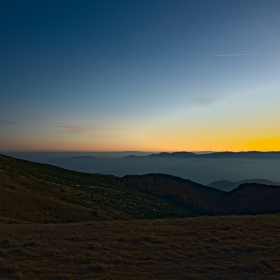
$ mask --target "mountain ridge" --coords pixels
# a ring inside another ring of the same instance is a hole
[[[238,181],[234,182],[229,180],[221,180],[215,181],[207,185],[210,187],[211,187],[224,191],[230,191],[236,188],[240,185],[247,183],[255,183],[269,185],[273,185],[280,186],[280,182],[275,182],[270,180],[264,179],[246,179]]]
[[[133,156],[136,158],[241,158],[280,158],[280,152],[278,151],[264,152],[258,151],[236,152],[229,152],[231,151],[204,153],[199,153],[187,152],[183,151],[181,152],[169,152],[153,153],[149,155],[141,156]],[[131,156],[125,156],[127,157],[122,157],[124,158],[128,158]]]
[[[134,219],[176,217],[182,217],[194,214],[199,215],[216,215],[280,213],[280,187],[254,183],[243,184],[228,193],[187,179],[171,175],[159,173],[153,173],[142,175],[129,175],[121,177],[111,175],[95,174],[73,171],[45,164],[36,163],[0,155],[0,186],[1,192],[0,203],[4,216],[12,212],[12,218],[27,220],[26,215],[31,215],[33,222],[63,222],[95,220]]]
[[[243,214],[255,214],[280,213],[280,187],[253,183],[242,184],[237,188],[230,192],[226,192],[205,186],[179,177],[163,174],[147,174],[145,175],[132,175],[121,177],[112,176],[109,182],[115,184],[126,187],[139,190],[153,194],[166,199],[181,206],[188,208],[194,213],[201,215],[220,215]]]
[[[107,175],[76,172],[45,164],[36,163],[0,155],[0,215],[5,217],[14,218],[37,223],[57,223],[116,220],[149,219],[175,217],[194,216],[188,210],[158,197],[134,190],[115,186],[105,183],[103,178]]]

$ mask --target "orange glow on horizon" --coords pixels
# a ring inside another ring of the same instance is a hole
[[[208,129],[203,130],[198,128],[190,129],[185,133],[182,127],[168,129],[156,127],[158,129],[140,130],[133,129],[115,133],[111,135],[107,132],[101,133],[95,137],[90,137],[85,133],[69,133],[65,135],[65,133],[42,133],[41,131],[31,134],[27,132],[22,134],[12,134],[1,137],[1,151],[19,151],[38,152],[42,151],[49,152],[113,152],[131,151],[154,152],[199,151],[231,151],[235,152],[242,151],[280,151],[280,136],[268,130],[252,130],[247,129],[239,130],[220,130],[212,126],[212,130]]]
[[[2,151],[31,152],[121,152],[125,151],[154,152],[171,152],[186,151],[190,152],[195,151],[211,151],[215,152],[228,151],[236,152],[245,151],[280,151],[280,138],[269,138],[267,139],[248,139],[241,141],[242,140],[235,141],[233,138],[232,141],[225,141],[221,139],[216,141],[213,139],[207,143],[203,144],[199,143],[190,143],[170,141],[151,141],[135,143],[137,142],[122,141],[124,143],[114,143],[111,141],[93,143],[82,141],[71,141],[70,139],[62,141],[45,141],[41,139],[41,141],[20,141],[11,141],[4,143],[1,148]]]

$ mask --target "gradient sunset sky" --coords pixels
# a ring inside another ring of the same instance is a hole
[[[168,0],[86,1],[58,0],[22,1],[2,0],[0,6],[0,151],[197,151],[243,151],[254,150],[265,151],[280,150],[280,0]]]

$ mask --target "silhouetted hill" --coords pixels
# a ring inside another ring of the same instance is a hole
[[[222,192],[222,190],[218,190],[215,188],[203,185],[192,181],[188,179],[186,179],[176,176],[164,174],[154,174],[152,175],[159,176],[160,176],[164,178],[168,178],[185,185],[191,187],[204,194],[211,197],[211,196],[215,196],[221,194]],[[126,175],[125,177],[127,177]]]
[[[210,183],[208,186],[211,187],[224,191],[230,191],[238,187],[239,185],[247,183],[253,183],[269,185],[275,185],[280,186],[280,182],[274,182],[269,180],[263,179],[245,179],[247,180],[243,180],[235,182],[234,182],[227,180],[221,180]]]
[[[162,174],[132,175],[121,177],[109,175],[82,173],[68,170],[49,165],[20,160],[0,155],[0,203],[2,216],[34,222],[74,222],[94,220],[139,219],[174,217],[182,217],[190,215],[190,211],[198,215],[256,214],[273,213],[280,213],[280,186],[275,186],[260,184],[244,184],[227,193],[217,189],[199,184],[190,180],[170,175]]]
[[[122,158],[123,159],[136,159],[140,157],[134,155],[130,155]]]
[[[280,186],[275,186],[259,184],[250,184],[246,183],[248,184],[243,184],[238,187],[230,192],[221,195],[217,200],[219,203],[219,205],[229,212],[233,214],[253,214],[276,213],[280,213]]]
[[[175,159],[182,158],[214,158],[212,159],[219,158],[236,158],[267,159],[280,159],[280,152],[266,152],[251,151],[247,152],[218,152],[206,153],[198,154],[190,152],[172,152],[174,153],[165,152],[157,153],[159,154],[154,153],[150,155],[144,156],[135,156],[135,158],[171,158]],[[130,156],[128,156],[124,158],[130,158]]]
[[[208,186],[214,188],[224,191],[226,191],[227,192],[232,190],[237,187],[235,182],[234,182],[227,180],[218,180],[220,181],[215,181],[209,184]]]
[[[247,152],[217,152],[206,154],[200,154],[199,157],[202,158],[245,158],[271,159],[280,159],[280,152],[262,152],[254,151],[251,151]]]
[[[117,177],[104,178],[108,183],[152,194],[158,196],[183,207],[199,215],[220,215],[227,214],[227,212],[216,205],[211,196],[220,195],[221,191],[198,184],[192,181],[173,176],[162,174],[146,174],[148,175],[137,176],[135,175],[125,176],[121,178]]]
[[[125,176],[122,178],[111,176],[108,182],[113,184],[149,193],[161,197],[188,209],[197,214],[202,215],[214,215],[237,214],[255,214],[276,213],[280,213],[280,187],[261,184],[244,184],[230,192],[225,192],[196,183],[186,179],[164,174],[146,174],[148,175],[136,176],[137,175]],[[107,181],[108,177],[105,178]]]
[[[145,157],[152,158],[196,158],[198,155],[194,153],[190,152],[175,152],[171,153],[165,152],[164,152],[157,154],[152,154]]]
[[[96,221],[142,219],[191,216],[190,212],[183,208],[158,197],[134,190],[104,183],[106,175],[82,173],[71,171],[48,165],[31,162],[0,155],[0,215],[4,217],[14,218],[27,221],[40,223]]]

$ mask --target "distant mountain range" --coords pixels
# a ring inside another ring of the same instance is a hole
[[[222,180],[227,180],[235,182],[251,178],[265,179],[274,182],[280,182],[280,174],[278,171],[280,168],[280,152],[226,152],[199,154],[188,152],[162,153],[145,155],[133,154],[124,157],[114,158],[104,158],[93,155],[77,155],[70,157],[48,159],[43,162],[64,168],[81,172],[109,174],[117,176],[123,176],[132,174],[139,175],[154,173],[163,173],[190,179],[205,185]],[[217,184],[212,186],[218,188],[229,191],[238,186],[234,184]]]
[[[147,155],[137,155],[133,154],[126,156],[117,158],[115,156],[111,158],[107,157],[105,158],[110,159],[149,159],[153,158],[158,159],[163,158],[176,159],[181,158],[179,159],[202,158],[245,158],[268,159],[280,159],[280,152],[268,152],[251,151],[247,152],[219,152],[199,153],[201,154],[190,152],[174,152],[170,153],[168,152],[154,153]],[[94,159],[105,159],[102,154],[98,154],[95,156],[86,155],[69,157],[63,158],[64,160],[68,159],[69,160]],[[59,160],[59,158],[55,159],[51,159],[50,161],[55,160]]]
[[[170,153],[166,152],[158,153],[159,154],[154,153],[150,155],[144,156],[127,156],[123,158],[127,158],[159,158],[267,158],[271,159],[272,158],[276,158],[280,159],[280,152],[266,152],[251,151],[247,152],[217,152],[201,154],[198,154],[190,152],[176,152]]]

